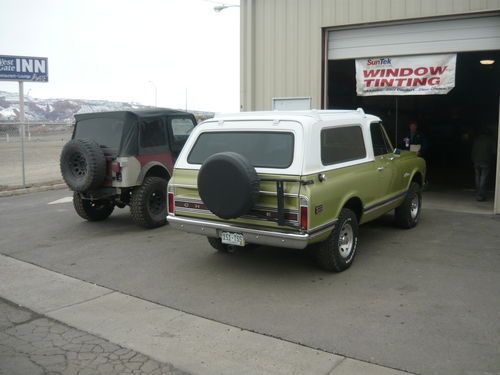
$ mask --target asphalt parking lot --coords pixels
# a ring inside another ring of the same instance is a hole
[[[500,219],[487,215],[467,214],[435,209],[424,209],[420,226],[408,231],[395,228],[389,215],[361,228],[359,253],[352,268],[342,274],[329,274],[318,269],[307,252],[262,247],[227,255],[213,252],[204,238],[175,231],[168,227],[147,231],[135,226],[130,218],[128,209],[116,210],[108,221],[101,223],[88,223],[77,217],[69,200],[70,193],[67,189],[0,199],[0,253],[112,289],[199,316],[326,351],[410,372],[428,374],[500,374],[500,368]]]

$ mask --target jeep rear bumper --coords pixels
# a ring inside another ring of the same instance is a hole
[[[238,233],[243,235],[246,243],[256,244],[269,246],[299,249],[304,249],[317,234],[301,233],[290,233],[267,230],[262,230],[243,227],[225,223],[169,215],[167,219],[171,226],[177,229],[187,232],[201,235],[209,237],[220,238],[220,232],[231,232]]]

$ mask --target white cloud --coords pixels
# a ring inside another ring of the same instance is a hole
[[[153,81],[158,90],[158,106],[184,108],[186,87],[188,92],[188,107],[193,109],[223,111],[237,111],[239,107],[239,8],[229,8],[220,13],[213,12],[214,2],[199,0],[84,0],[3,0],[0,16],[0,54],[44,56],[49,57],[49,83],[25,83],[25,91],[32,88],[31,95],[35,97],[59,97],[132,101],[154,105],[154,88],[148,81]],[[0,90],[17,91],[17,84],[11,82],[0,82]]]

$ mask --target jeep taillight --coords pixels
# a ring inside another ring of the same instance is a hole
[[[168,214],[174,214],[175,210],[174,199],[174,193],[172,192],[168,192]]]
[[[308,202],[307,198],[303,197],[300,197],[300,229],[303,230],[307,230],[309,225],[308,218]]]
[[[121,166],[119,162],[117,161],[113,161],[111,164],[111,170],[116,173],[120,173],[121,171]]]

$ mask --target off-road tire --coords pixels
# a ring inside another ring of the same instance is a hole
[[[207,239],[209,243],[213,248],[219,252],[224,253],[228,253],[229,251],[229,246],[225,244],[222,243],[220,238],[208,237],[207,238]]]
[[[422,199],[421,188],[418,183],[412,182],[410,186],[403,202],[400,206],[395,209],[395,219],[396,225],[402,228],[407,229],[413,228],[417,225],[420,218],[421,210]]]
[[[350,267],[354,260],[358,244],[358,221],[354,212],[344,207],[341,211],[334,229],[326,240],[318,244],[316,248],[316,258],[320,267],[328,271],[340,272],[345,270]],[[349,246],[343,242],[349,239],[351,241]]]
[[[99,200],[93,201],[86,199],[82,199],[80,193],[74,191],[73,199],[73,203],[75,210],[80,217],[86,220],[91,221],[101,221],[106,219],[110,216],[114,209],[114,202],[111,200]]]
[[[103,151],[95,141],[88,139],[71,139],[63,148],[60,158],[60,168],[63,179],[71,190],[79,192],[83,192],[101,187],[106,177],[106,159]]]
[[[162,226],[166,224],[167,208],[167,182],[165,179],[158,177],[146,177],[141,185],[134,189],[130,204],[132,218],[136,224],[146,228],[154,228]]]

